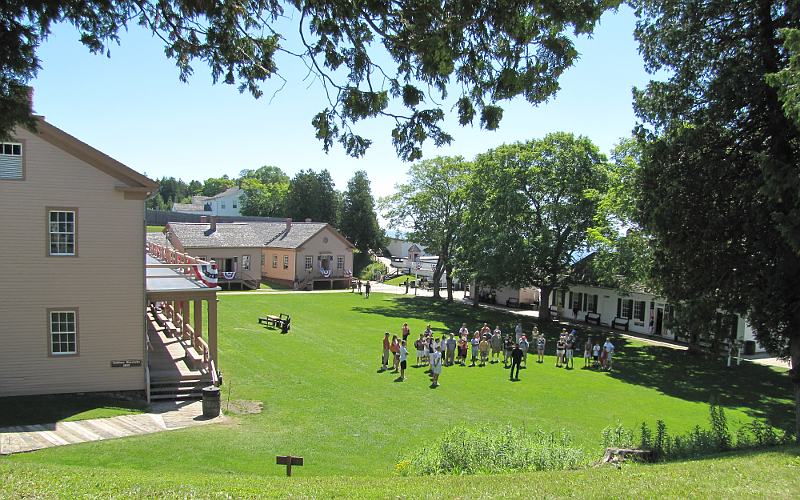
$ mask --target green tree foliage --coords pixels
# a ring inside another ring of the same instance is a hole
[[[540,318],[549,318],[548,299],[552,290],[565,282],[575,252],[587,246],[589,228],[593,227],[603,192],[607,184],[606,158],[588,138],[561,132],[549,134],[542,139],[502,146],[477,156],[469,193],[469,207],[463,246],[467,250],[462,257],[469,270],[475,273],[479,280],[493,285],[536,286],[541,289]]]
[[[777,89],[782,102],[785,114],[800,127],[800,29],[787,29],[781,30],[785,40],[784,46],[789,55],[789,60],[788,64],[776,73],[767,75],[767,81]]]
[[[383,244],[383,233],[378,223],[374,205],[374,201],[371,191],[370,182],[365,171],[357,171],[348,183],[347,189],[343,194],[343,198],[341,206],[341,217],[340,228],[342,232],[363,254],[371,250],[379,251]]]
[[[462,225],[462,221],[467,199],[467,183],[471,167],[461,156],[456,157],[439,157],[414,164],[409,169],[407,183],[398,186],[395,194],[382,201],[385,214],[393,227],[410,229],[408,236],[410,240],[421,244],[439,256],[433,275],[433,282],[438,284],[446,271],[448,301],[452,301],[453,257]],[[434,297],[439,298],[439,288],[434,286]]]
[[[172,177],[163,177],[158,181],[159,185],[159,190],[157,195],[147,201],[147,208],[163,210],[171,210],[173,203],[185,203],[190,201],[191,195],[189,187],[183,180]]]
[[[255,170],[249,169],[242,170],[240,174],[239,185],[242,190],[241,205],[240,211],[242,215],[268,217],[286,217],[286,204],[290,179],[280,168],[272,166],[264,166]]]
[[[595,253],[590,260],[591,274],[597,283],[627,291],[631,291],[637,285],[653,289],[650,278],[652,263],[652,249],[649,235],[638,223],[637,211],[638,187],[637,178],[639,170],[640,150],[635,139],[627,138],[616,145],[611,155],[612,161],[607,165],[608,173],[607,187],[600,200],[593,227],[589,228],[589,243]]]
[[[291,179],[287,196],[287,216],[299,221],[303,221],[308,218],[315,222],[326,222],[338,227],[337,214],[339,199],[329,172],[325,169],[318,173],[310,169],[300,171]]]
[[[215,196],[236,185],[236,181],[230,179],[226,174],[219,178],[209,178],[205,180],[203,184],[202,195],[205,196]]]
[[[732,0],[727,2],[662,0],[635,1],[640,20],[635,31],[649,71],[665,70],[670,77],[635,91],[635,107],[640,118],[650,127],[638,130],[642,143],[640,208],[643,225],[655,238],[654,277],[660,282],[667,297],[677,301],[710,300],[715,307],[746,315],[760,342],[774,354],[791,355],[794,367],[800,366],[800,173],[800,129],[787,115],[775,88],[768,84],[766,76],[788,69],[791,61],[778,34],[780,30],[800,28],[800,5],[795,1]],[[800,372],[795,368],[790,373],[797,400],[797,425],[800,430]]]
[[[176,61],[181,81],[187,81],[197,60],[209,65],[214,83],[223,82],[260,98],[262,83],[274,77],[286,81],[279,71],[278,58],[298,57],[323,86],[329,105],[313,117],[312,123],[327,152],[337,140],[350,155],[362,156],[372,141],[354,131],[353,125],[366,118],[390,117],[395,123],[391,136],[399,156],[409,161],[421,157],[421,146],[428,138],[438,145],[449,143],[453,138],[440,127],[448,107],[454,104],[462,126],[477,121],[488,130],[497,129],[503,113],[498,103],[521,96],[534,105],[545,101],[558,91],[558,78],[577,58],[572,35],[590,34],[603,12],[620,4],[619,0],[574,0],[563,2],[496,0],[490,2],[411,0],[402,2],[333,0],[318,2],[268,0],[199,2],[130,0],[106,1],[42,1],[8,0],[0,4],[0,138],[9,134],[12,126],[29,120],[30,109],[22,85],[34,78],[40,64],[36,51],[55,23],[69,23],[79,28],[81,41],[94,53],[110,54],[109,46],[120,41],[119,33],[135,22],[163,40],[167,57]],[[446,106],[438,105],[455,89],[454,100]],[[281,31],[291,31],[293,42],[284,37]]]

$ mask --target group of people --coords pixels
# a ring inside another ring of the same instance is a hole
[[[371,284],[369,280],[362,284],[361,278],[356,280],[351,280],[352,293],[355,293],[357,289],[358,294],[362,295],[362,285],[364,290],[363,294],[364,298],[368,299],[371,291]]]
[[[505,368],[510,368],[509,380],[519,380],[519,370],[527,367],[527,355],[535,346],[538,363],[543,363],[546,344],[545,335],[534,326],[529,339],[523,332],[521,323],[517,323],[513,332],[504,335],[499,325],[492,330],[487,323],[472,333],[464,322],[457,334],[451,333],[436,337],[429,324],[413,343],[417,354],[414,368],[429,365],[433,388],[438,386],[442,367],[455,365],[468,366],[484,366],[502,361]],[[397,381],[404,381],[409,357],[408,345],[410,333],[408,323],[404,323],[400,337],[386,332],[383,341],[382,371],[392,370],[400,375]],[[588,338],[584,346],[584,367],[610,370],[615,346],[607,338],[601,348],[599,340]],[[579,345],[576,329],[568,333],[563,328],[556,345],[556,367],[574,368],[574,350]]]

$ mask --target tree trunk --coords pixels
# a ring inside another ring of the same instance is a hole
[[[478,288],[477,280],[473,280],[471,284],[471,295],[473,306],[475,308],[479,307],[479,296],[477,286]]]
[[[439,286],[443,272],[443,260],[442,256],[439,256],[433,275],[433,279],[431,284],[433,288],[433,296],[436,300],[441,298]]]
[[[447,302],[453,302],[453,287],[452,270],[452,266],[448,265],[445,268],[446,276],[447,298]]]
[[[540,321],[543,320],[548,320],[551,318],[549,306],[550,296],[552,292],[552,287],[548,286],[542,286],[540,289],[539,316]]]

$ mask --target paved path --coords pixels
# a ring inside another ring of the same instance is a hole
[[[32,451],[51,447],[132,436],[220,422],[226,418],[221,415],[217,418],[209,419],[202,417],[202,401],[191,402],[165,402],[152,404],[150,413],[49,424],[29,425],[0,428],[0,455]]]

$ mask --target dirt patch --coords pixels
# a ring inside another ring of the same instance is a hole
[[[263,408],[263,401],[245,400],[232,400],[232,401],[224,403],[224,407],[225,413],[233,415],[239,415],[258,414],[262,412]]]

